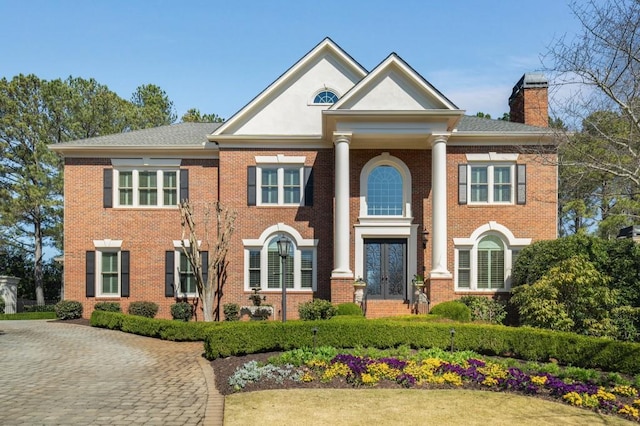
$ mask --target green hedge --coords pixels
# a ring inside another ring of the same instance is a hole
[[[92,326],[117,330],[140,335],[174,341],[203,341],[212,328],[219,327],[221,323],[201,322],[189,322],[160,319],[155,319],[134,315],[102,311],[94,311],[90,319],[90,323]]]
[[[56,312],[56,306],[55,304],[51,305],[25,305],[24,308],[24,312]]]
[[[55,312],[22,312],[24,313],[6,314],[0,314],[0,320],[33,320],[52,319],[56,319],[57,317]]]
[[[313,328],[317,328],[317,345],[341,348],[362,346],[367,347],[388,348],[406,345],[416,348],[438,347],[446,350],[451,344],[451,329],[455,329],[454,346],[456,350],[472,350],[489,355],[503,355],[537,361],[547,361],[552,358],[565,365],[587,368],[596,368],[630,374],[640,374],[640,344],[631,343],[523,327],[518,328],[502,326],[450,323],[416,322],[385,320],[340,320],[336,318],[331,321],[311,321],[228,323],[211,330],[205,340],[205,354],[208,359],[253,353],[293,349],[313,346]]]

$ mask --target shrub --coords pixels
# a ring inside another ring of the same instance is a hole
[[[132,302],[129,306],[128,311],[129,315],[135,315],[150,318],[154,318],[157,313],[159,308],[157,304],[153,302],[141,301]]]
[[[358,304],[349,302],[351,303],[344,303],[336,305],[336,316],[363,316],[362,310]]]
[[[4,314],[5,306],[5,302],[3,298],[1,296],[0,299],[0,314]]]
[[[55,306],[55,311],[57,318],[63,320],[76,319],[82,317],[83,307],[81,303],[77,301],[69,300],[64,300],[59,302]]]
[[[336,307],[332,305],[329,301],[321,299],[314,299],[311,301],[300,304],[298,310],[300,319],[305,320],[311,320],[328,319],[334,316],[337,311]]]
[[[234,303],[223,304],[224,321],[238,321],[239,319],[239,315],[240,307],[238,304]]]
[[[99,311],[116,312],[121,312],[121,308],[120,303],[116,302],[98,302],[94,305],[94,309]]]
[[[459,300],[467,306],[468,306],[471,312],[471,321],[481,321],[496,324],[502,324],[507,315],[505,307],[505,303],[485,297],[479,296],[464,296]]]
[[[24,306],[24,312],[55,312],[55,306],[57,305],[53,305],[49,304],[50,305],[28,305]]]
[[[179,320],[187,322],[193,317],[193,306],[187,302],[177,302],[179,303],[172,304],[170,308],[172,317],[175,320]]]
[[[431,309],[430,313],[436,315],[456,321],[463,322],[471,322],[471,312],[468,306],[463,303],[459,301],[448,301],[436,305]]]

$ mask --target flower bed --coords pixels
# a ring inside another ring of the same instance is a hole
[[[340,383],[355,387],[378,386],[426,389],[441,388],[468,388],[511,392],[554,399],[571,405],[609,414],[615,414],[631,420],[640,421],[640,397],[635,387],[622,384],[607,386],[591,381],[584,382],[560,377],[549,373],[526,372],[517,367],[506,367],[500,364],[469,353],[448,354],[441,351],[430,354],[426,351],[409,357],[399,356],[388,356],[376,357],[346,353],[333,354],[325,348],[324,352],[320,350],[317,355],[310,355],[312,351],[296,350],[270,359],[268,364],[262,365],[254,361],[244,364],[228,380],[229,385],[240,391],[248,384],[263,381],[275,382],[283,387],[290,383],[323,384]]]

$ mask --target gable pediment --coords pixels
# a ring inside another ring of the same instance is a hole
[[[396,111],[453,110],[459,109],[456,106],[396,55],[392,54],[354,87],[349,92],[329,109],[334,110],[346,110],[375,111],[379,110]]]

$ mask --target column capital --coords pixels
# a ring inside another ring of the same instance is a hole
[[[350,144],[352,136],[352,132],[341,132],[335,131],[337,132],[333,132],[333,140],[334,144],[336,144],[340,142],[345,142],[348,144]]]
[[[441,134],[432,134],[431,138],[430,139],[431,147],[432,147],[437,143],[447,143],[449,138],[451,135],[451,133],[443,133]]]

